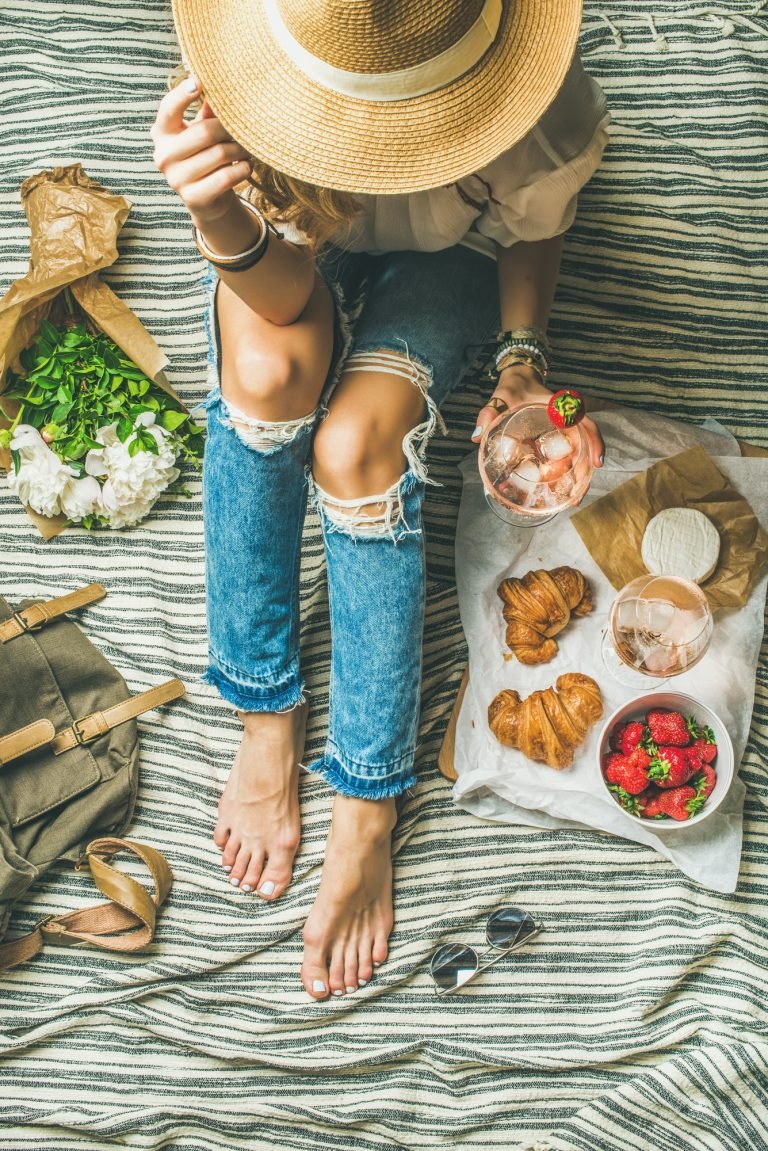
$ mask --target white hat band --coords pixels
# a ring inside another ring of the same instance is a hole
[[[277,44],[302,73],[318,85],[355,99],[384,102],[410,99],[436,90],[458,79],[477,63],[494,41],[502,17],[502,0],[486,0],[478,19],[458,41],[436,57],[405,69],[383,73],[359,73],[336,68],[305,49],[295,38],[284,22],[276,0],[264,0],[264,8]]]

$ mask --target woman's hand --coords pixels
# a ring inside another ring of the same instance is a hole
[[[524,403],[548,401],[552,393],[541,381],[537,372],[523,364],[515,364],[503,369],[499,376],[498,383],[490,399],[504,403],[508,409],[512,409]],[[594,467],[601,467],[603,462],[604,446],[601,436],[596,424],[590,418],[584,418],[583,426],[589,445],[591,462]],[[488,426],[506,413],[498,402],[491,406],[486,404],[478,413],[477,426],[471,438],[477,443]]]
[[[251,170],[249,154],[230,137],[205,101],[193,121],[184,121],[184,113],[199,94],[199,82],[193,77],[189,77],[162,98],[150,135],[154,144],[153,159],[156,167],[162,172],[171,188],[178,193],[198,226],[221,218],[234,204],[234,187],[247,178]]]

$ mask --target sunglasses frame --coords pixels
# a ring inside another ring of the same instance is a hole
[[[436,995],[440,997],[452,994],[465,987],[476,978],[479,974],[492,966],[504,957],[521,948],[530,940],[534,938],[544,929],[544,925],[535,921],[528,911],[524,911],[534,928],[526,934],[520,941],[517,937],[509,947],[499,948],[488,940],[487,933],[488,927],[494,915],[505,908],[499,908],[489,916],[486,927],[486,938],[491,950],[487,951],[480,955],[475,948],[467,944],[456,944],[473,953],[477,966],[469,977],[452,987],[442,989],[436,979],[432,969],[432,964],[435,957],[446,944],[444,944],[434,952],[430,961],[430,973]],[[520,925],[521,930],[525,920]]]

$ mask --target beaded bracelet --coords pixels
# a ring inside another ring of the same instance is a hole
[[[193,236],[197,247],[206,260],[219,269],[231,272],[245,271],[251,268],[262,259],[268,247],[270,230],[268,222],[262,214],[248,201],[242,197],[238,196],[240,203],[257,218],[261,230],[258,239],[248,248],[241,252],[230,256],[226,256],[213,252],[208,246],[198,226],[193,226]]]
[[[536,362],[533,356],[523,353],[511,352],[499,359],[496,366],[497,375],[501,375],[504,370],[509,367],[519,365],[529,367],[539,375],[542,383],[545,383],[546,373],[540,364]]]
[[[497,373],[501,370],[502,362],[507,363],[511,355],[523,356],[522,362],[530,361],[544,381],[549,371],[550,346],[544,333],[539,328],[526,327],[500,333],[498,340],[495,362]]]

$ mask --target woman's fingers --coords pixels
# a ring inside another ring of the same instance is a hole
[[[186,200],[187,190],[193,191],[192,186],[219,169],[240,162],[248,162],[248,153],[236,143],[218,143],[195,154],[184,160],[171,162],[162,169],[170,186]]]
[[[164,96],[160,102],[156,118],[150,133],[153,140],[159,139],[165,135],[181,132],[185,127],[184,115],[189,106],[196,100],[199,94],[199,83],[196,78],[190,76],[175,87]]]
[[[529,402],[546,402],[551,394],[549,390],[537,384],[527,386],[524,391],[514,385],[510,386],[500,383],[497,387],[487,404],[480,409],[477,419],[477,425],[471,437],[473,442],[478,443],[486,429],[514,408]],[[597,425],[592,419],[585,418],[582,424],[589,448],[590,460],[593,467],[598,468],[603,465],[604,453],[604,443]]]
[[[590,457],[593,467],[598,468],[603,466],[604,456],[604,443],[598,427],[594,421],[586,417],[583,422],[583,428],[586,434],[589,445]]]

